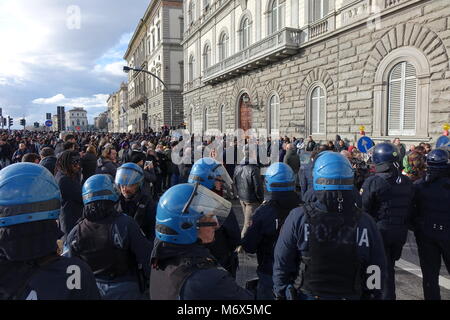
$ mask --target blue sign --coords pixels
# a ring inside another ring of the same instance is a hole
[[[446,147],[450,147],[450,138],[447,136],[443,136],[439,137],[436,143],[436,148]]]
[[[373,140],[366,136],[363,136],[358,140],[357,145],[358,150],[364,153],[368,153],[368,152],[371,148],[375,146],[375,144]]]
[[[45,125],[47,127],[52,127],[53,125],[53,124],[52,120],[46,120]]]

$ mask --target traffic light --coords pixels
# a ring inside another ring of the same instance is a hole
[[[7,125],[7,121],[6,120],[8,119],[4,118],[3,119],[3,126],[6,126]]]
[[[39,126],[40,126],[38,122],[35,122],[34,124],[34,128],[39,128]]]
[[[27,125],[26,124],[26,120],[25,119],[21,119],[20,121],[20,125],[23,126]]]
[[[9,127],[13,126],[13,118],[9,118]]]

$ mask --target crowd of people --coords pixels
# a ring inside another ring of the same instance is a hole
[[[196,147],[193,136],[183,149],[175,148],[184,141],[165,126],[160,131],[137,134],[72,133],[13,131],[0,131],[0,289],[0,299],[182,299],[256,299],[396,299],[394,264],[400,257],[410,229],[415,233],[423,275],[424,299],[440,299],[438,280],[442,257],[450,270],[450,217],[447,203],[437,200],[436,196],[450,197],[450,171],[448,150],[433,149],[426,143],[406,149],[399,139],[378,144],[366,155],[339,136],[325,143],[315,142],[310,135],[307,140],[283,137],[278,141],[278,160],[271,157],[274,145],[270,139],[256,143],[266,145],[267,155],[246,143],[242,148],[243,157],[239,160],[237,140],[225,141],[224,146],[234,149],[233,161],[227,161],[225,150],[207,149],[215,138],[209,138]],[[238,252],[256,253],[258,281],[248,281],[247,288],[240,287],[235,280],[239,265]],[[242,229],[232,206],[234,200],[239,200],[244,215]],[[375,286],[368,287],[369,268],[377,265]],[[72,272],[74,277],[72,288],[66,284]],[[194,151],[199,151],[202,157],[194,162]],[[305,154],[310,155],[306,164],[300,161]],[[263,163],[263,156],[272,159],[272,163]],[[187,161],[175,163],[175,156]]]

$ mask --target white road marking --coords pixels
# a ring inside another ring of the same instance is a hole
[[[402,259],[401,259],[396,262],[396,266],[419,277],[423,279],[422,273],[420,267],[414,264]],[[439,276],[439,285],[444,288],[448,290],[450,290],[450,280],[442,276]]]

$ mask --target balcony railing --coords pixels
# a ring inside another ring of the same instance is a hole
[[[135,93],[132,97],[131,95],[129,101],[129,105],[131,108],[135,108],[142,104],[146,102],[146,98],[145,94]]]
[[[300,45],[303,41],[302,31],[298,29],[285,28],[280,31],[269,36],[255,43],[235,54],[206,69],[204,73],[204,83],[216,81],[218,77],[233,71],[244,72],[254,64],[266,60],[275,60],[283,58],[296,53]]]

